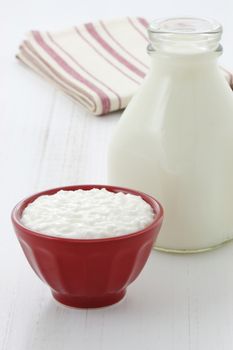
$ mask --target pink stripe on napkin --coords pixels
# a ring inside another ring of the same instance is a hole
[[[147,29],[149,25],[149,23],[146,19],[139,17],[136,19]]]
[[[134,23],[133,19],[132,19],[128,17],[128,20],[131,25],[138,33],[142,38],[144,38],[146,42],[150,42],[149,41],[147,37],[143,32],[143,31],[139,29],[137,25]],[[141,23],[140,20],[139,23]]]
[[[87,30],[94,39],[111,55],[118,61],[124,65],[130,70],[137,75],[142,78],[146,75],[145,74],[117,52],[117,51],[113,49],[107,41],[103,39],[99,33],[97,31],[92,23],[86,23],[85,26]]]
[[[51,34],[48,32],[47,31],[47,35],[51,41],[56,46],[72,60],[77,65],[88,75],[93,79],[98,82],[105,87],[110,91],[117,97],[119,104],[118,106],[120,110],[122,108],[121,103],[121,98],[117,92],[116,92],[109,86],[103,81],[97,78],[91,73],[73,57],[69,54],[69,52],[64,49],[59,43],[55,41]],[[102,101],[103,103],[103,98]]]
[[[107,34],[112,40],[114,42],[128,55],[134,60],[135,60],[140,64],[147,69],[149,69],[149,66],[144,64],[144,62],[143,62],[136,57],[136,56],[131,53],[124,47],[123,46],[120,42],[116,40],[110,32],[106,25],[105,25],[103,21],[100,21],[100,23],[102,27]],[[144,71],[143,74],[145,75]]]
[[[94,46],[84,35],[81,30],[79,30],[76,26],[75,29],[78,35],[93,49],[93,51],[105,61],[113,67],[119,72],[129,79],[133,82],[137,84],[138,86],[140,83],[140,82],[136,80],[128,74],[126,73],[110,60],[109,59],[105,57],[105,55]]]
[[[58,65],[66,72],[75,79],[79,80],[80,82],[93,91],[99,95],[100,99],[102,102],[102,106],[103,108],[102,113],[105,114],[109,112],[110,110],[110,100],[108,96],[96,86],[92,83],[86,79],[80,74],[76,71],[65,61],[44,41],[42,37],[38,31],[33,31],[32,33],[35,39],[40,46],[45,50],[47,54],[51,56]]]
[[[47,62],[44,58],[38,55],[38,54],[30,44],[30,43],[25,40],[23,44],[20,48],[22,54],[23,51],[23,57],[20,58],[25,60],[25,57],[28,65],[30,63],[27,61],[28,57],[31,64],[35,64],[40,67],[40,71],[43,76],[47,75],[49,79],[54,80],[57,84],[61,86],[63,90],[73,97],[75,97],[75,93],[78,91],[80,95],[79,96],[80,101],[90,106],[88,107],[96,109],[96,102],[93,97],[84,90],[82,88],[78,88],[77,86],[66,79],[54,69],[54,67]],[[67,86],[69,87],[69,91],[67,91]]]

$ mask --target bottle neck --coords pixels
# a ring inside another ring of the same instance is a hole
[[[214,52],[218,49],[222,33],[222,26],[215,20],[205,18],[185,17],[176,17],[172,18],[158,19],[151,22],[148,28],[148,33],[150,41],[149,47],[148,49],[152,51],[161,52],[183,54],[197,53]]]
[[[176,70],[189,68],[198,69],[204,66],[206,70],[215,66],[217,66],[216,59],[222,52],[220,41],[222,33],[222,26],[217,21],[206,18],[184,17],[176,17],[172,18],[159,19],[152,21],[148,28],[148,33],[150,41],[148,48],[148,52],[152,58],[152,67],[160,66],[160,69],[165,66],[166,70],[170,68]]]
[[[167,72],[176,71],[181,71],[185,72],[190,69],[195,70],[205,70],[206,72],[213,69],[213,68],[217,68],[217,58],[222,54],[222,48],[213,52],[208,52],[196,54],[180,54],[170,53],[156,52],[150,53],[151,59],[151,72],[156,71],[163,71]]]

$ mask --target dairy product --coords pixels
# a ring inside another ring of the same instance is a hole
[[[108,182],[116,185],[135,188],[155,196],[163,205],[166,214],[161,233],[156,242],[157,247],[173,251],[196,251],[213,247],[233,238],[233,217],[232,213],[233,189],[233,95],[217,64],[217,58],[221,53],[219,42],[222,27],[207,20],[194,20],[181,18],[156,24],[162,26],[161,31],[152,24],[149,29],[151,43],[149,49],[151,56],[151,68],[143,84],[122,115],[113,136],[108,155]]]
[[[119,236],[135,232],[145,228],[153,222],[154,214],[152,207],[139,196],[121,192],[115,193],[104,189],[99,189],[66,191],[62,190],[52,195],[42,195],[24,209],[21,220],[22,224],[32,230],[48,235],[60,237],[85,239],[100,238]]]

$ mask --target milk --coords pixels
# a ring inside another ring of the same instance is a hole
[[[191,47],[187,51],[171,50],[158,50],[152,54],[151,70],[140,89],[123,114],[117,126],[110,146],[108,160],[108,177],[111,184],[131,187],[148,193],[156,197],[163,204],[165,211],[164,224],[156,244],[160,248],[173,251],[196,251],[209,249],[233,238],[233,94],[218,67],[216,59],[220,55],[221,49],[212,51],[208,48],[204,50]]]

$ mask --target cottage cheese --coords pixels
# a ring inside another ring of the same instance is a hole
[[[65,191],[62,190],[53,195],[44,195],[39,197],[24,209],[21,220],[22,224],[32,230],[45,234],[58,237],[88,239],[119,236],[132,233],[145,228],[153,222],[154,214],[152,207],[139,196],[128,194],[122,192],[114,193],[104,189],[100,189]]]

